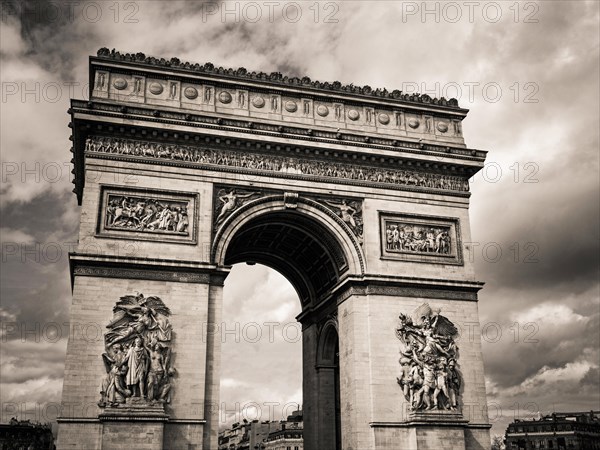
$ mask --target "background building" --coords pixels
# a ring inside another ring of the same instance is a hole
[[[507,450],[528,450],[532,449],[555,450],[589,450],[600,449],[600,424],[598,411],[589,411],[591,412],[556,413],[531,420],[516,420],[507,427],[505,442]]]
[[[246,421],[241,423],[237,422],[232,425],[231,428],[225,430],[219,433],[218,442],[219,450],[243,450],[248,448],[248,432],[252,424]]]
[[[23,449],[32,450],[55,450],[54,440],[50,424],[33,423],[28,420],[24,420],[20,421],[14,418],[7,424],[0,424],[0,450],[19,450]]]
[[[285,422],[281,422],[281,429],[270,433],[265,442],[263,443],[265,447],[259,447],[260,449],[271,450],[303,450],[303,416],[302,411],[294,411],[287,419]]]
[[[250,422],[234,423],[231,428],[223,431],[219,433],[219,450],[262,450],[271,449],[294,450],[303,450],[303,415],[302,410],[296,410],[283,421],[266,421],[260,422],[257,420]]]

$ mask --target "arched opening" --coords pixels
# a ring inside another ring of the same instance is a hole
[[[331,318],[322,328],[319,341],[316,367],[319,384],[326,387],[322,390],[324,395],[319,398],[319,421],[320,433],[325,441],[320,442],[327,448],[331,448],[337,450],[341,450],[342,437],[341,432],[340,376],[339,353],[339,340],[336,322]]]
[[[286,277],[297,291],[303,308],[311,302],[321,299],[333,287],[337,284],[341,277],[348,269],[348,263],[345,254],[329,231],[317,221],[297,212],[279,211],[260,215],[246,223],[237,230],[229,242],[224,261],[225,265],[231,265],[242,262],[263,264],[276,270]]]
[[[328,218],[310,207],[285,208],[283,204],[278,204],[276,208],[272,206],[250,208],[242,214],[228,218],[217,232],[215,258],[218,263],[228,266],[240,263],[260,264],[274,269],[285,277],[293,286],[300,300],[302,333],[302,372],[304,423],[304,448],[308,450],[336,450],[342,448],[340,401],[340,382],[339,341],[335,319],[337,310],[332,291],[344,277],[359,270],[359,258],[356,252],[349,251],[353,246],[345,231]]]
[[[222,433],[219,440],[219,448],[258,448],[268,436],[282,428],[280,422],[302,407],[302,330],[295,318],[302,310],[296,291],[288,280],[275,270],[262,265],[235,264],[225,282],[223,296],[223,310],[220,336],[221,340],[221,361],[219,429]]]

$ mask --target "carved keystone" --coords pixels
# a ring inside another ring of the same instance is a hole
[[[293,193],[288,192],[284,193],[284,205],[286,209],[296,209],[297,207],[298,200],[299,196],[298,193]]]

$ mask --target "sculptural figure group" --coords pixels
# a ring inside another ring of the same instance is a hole
[[[93,137],[86,140],[86,152],[116,154],[182,161],[210,165],[224,166],[291,174],[307,175],[410,186],[459,191],[469,191],[469,181],[457,176],[406,170],[365,166],[346,163],[340,163],[280,156],[244,153],[226,150],[221,150],[114,138],[110,137]]]
[[[449,227],[439,228],[428,226],[422,226],[400,223],[386,223],[386,250],[393,252],[395,251],[417,253],[427,253],[450,254],[450,249],[451,239],[449,233]]]
[[[106,227],[119,228],[140,231],[151,231],[158,230],[170,232],[175,232],[179,234],[188,234],[189,220],[186,202],[178,202],[162,201],[151,198],[133,197],[109,195],[106,208]]]
[[[457,335],[457,329],[447,318],[432,310],[428,304],[423,304],[413,312],[412,316],[400,314],[400,323],[395,333],[404,345],[399,362],[401,366],[400,376],[396,380],[402,388],[403,394],[409,405],[409,409],[414,411],[425,410],[457,410],[459,406],[459,396],[462,382],[462,378],[457,366],[458,350],[453,338]]]
[[[171,380],[176,372],[171,365],[171,350],[170,345],[172,330],[168,318],[170,312],[159,297],[146,297],[142,294],[121,297],[113,309],[114,315],[107,328],[111,330],[105,334],[106,353],[102,355],[107,373],[101,385],[101,398],[98,404],[101,407],[118,407],[132,404],[151,405],[169,403],[172,384]]]

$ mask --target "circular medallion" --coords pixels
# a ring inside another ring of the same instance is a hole
[[[263,108],[265,104],[265,101],[263,97],[257,96],[258,97],[254,97],[252,101],[252,105],[257,108]]]
[[[414,129],[418,128],[420,124],[419,120],[415,119],[416,118],[412,118],[408,120],[408,126]]]
[[[381,113],[378,117],[380,123],[384,125],[385,125],[389,124],[390,120],[389,114]]]
[[[232,97],[230,93],[226,91],[222,91],[218,96],[220,102],[224,104],[227,104],[231,102],[232,101]]]
[[[127,86],[128,85],[126,80],[122,78],[118,78],[114,80],[113,84],[114,88],[118,90],[122,90],[126,88]]]
[[[157,95],[161,94],[163,91],[163,85],[157,82],[154,82],[150,84],[149,89],[149,90],[152,94]]]
[[[297,105],[295,102],[291,101],[287,101],[285,104],[285,108],[288,112],[292,113],[297,111]]]
[[[196,88],[189,86],[184,89],[184,93],[185,97],[191,100],[196,99],[198,96],[198,92]]]
[[[325,117],[328,115],[329,111],[326,105],[319,105],[317,108],[317,114],[320,116]]]
[[[354,109],[352,109],[348,111],[348,118],[351,120],[356,121],[360,116],[358,111]]]
[[[437,124],[437,128],[440,132],[444,133],[448,131],[448,125],[444,122],[440,122]]]

